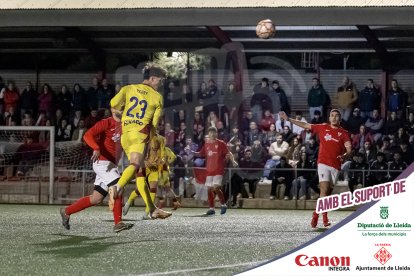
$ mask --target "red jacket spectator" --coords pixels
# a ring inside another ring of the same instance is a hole
[[[360,128],[360,132],[352,137],[352,148],[356,150],[360,150],[359,149],[364,147],[364,143],[367,141],[371,142],[371,144],[374,144],[374,138],[370,133],[365,130],[365,126],[361,126]],[[363,127],[363,131],[362,129]]]
[[[15,111],[16,109],[17,111],[17,106],[19,101],[20,95],[17,88],[16,88],[12,82],[9,82],[8,87],[5,88],[4,93],[4,105],[5,109],[3,109],[7,112],[9,111],[10,107],[13,107]]]
[[[270,127],[271,124],[275,124],[276,121],[272,114],[271,114],[269,110],[266,110],[262,119],[259,126],[262,130],[267,131],[269,131]]]
[[[39,112],[45,112],[47,116],[50,116],[51,113],[53,108],[53,93],[49,86],[50,85],[45,84],[43,87],[41,94],[38,96],[39,108]]]

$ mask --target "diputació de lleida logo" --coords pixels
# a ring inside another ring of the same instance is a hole
[[[388,206],[381,206],[380,209],[380,215],[381,219],[387,219],[389,215],[388,208]]]

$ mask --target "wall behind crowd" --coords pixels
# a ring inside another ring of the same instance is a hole
[[[311,73],[307,73],[303,70],[245,70],[243,77],[243,98],[250,98],[253,94],[253,88],[255,84],[259,83],[262,78],[267,77],[269,81],[278,80],[281,86],[287,94],[292,111],[304,111],[304,116],[307,117],[307,95],[312,83],[312,79],[317,74]],[[320,77],[322,83],[332,100],[337,89],[341,84],[343,76],[348,76],[352,82],[356,84],[358,90],[364,89],[367,78],[373,79],[377,87],[380,85],[381,70],[321,70]],[[97,74],[89,72],[82,72],[68,73],[67,71],[59,72],[41,72],[39,75],[39,87],[45,83],[49,83],[55,93],[59,91],[62,84],[66,84],[71,91],[73,90],[73,84],[78,83],[85,89],[91,86],[92,79]],[[220,91],[233,79],[231,72],[220,70],[204,72],[193,72],[191,79],[191,86],[196,100],[196,92],[201,82],[211,79],[215,80]],[[36,82],[36,71],[0,71],[0,75],[4,81],[13,80],[18,88],[21,90],[25,88],[27,81],[31,81],[35,86]],[[401,88],[411,96],[414,91],[414,71],[410,70],[400,71],[391,77],[397,79]],[[123,85],[127,84],[129,78],[124,76],[129,72],[125,71],[121,73],[107,74],[108,81],[112,84],[119,82]]]

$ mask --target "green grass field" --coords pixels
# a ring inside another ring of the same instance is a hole
[[[206,209],[180,209],[174,213],[172,217],[166,220],[141,221],[143,208],[132,208],[124,220],[136,224],[132,229],[116,234],[112,232],[112,215],[105,206],[90,208],[71,217],[71,230],[67,231],[62,227],[59,212],[59,206],[13,205],[0,205],[0,226],[1,232],[0,275],[231,275],[275,257],[321,234],[309,228],[311,212],[307,211],[230,209],[225,216],[217,215],[213,217],[196,217]],[[338,211],[331,213],[330,218],[335,224],[347,216],[351,212]]]

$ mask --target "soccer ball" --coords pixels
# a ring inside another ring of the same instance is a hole
[[[267,19],[266,19],[259,21],[256,27],[256,34],[259,38],[266,39],[273,37],[275,34],[275,30],[276,32],[275,26],[272,21],[273,20]]]

